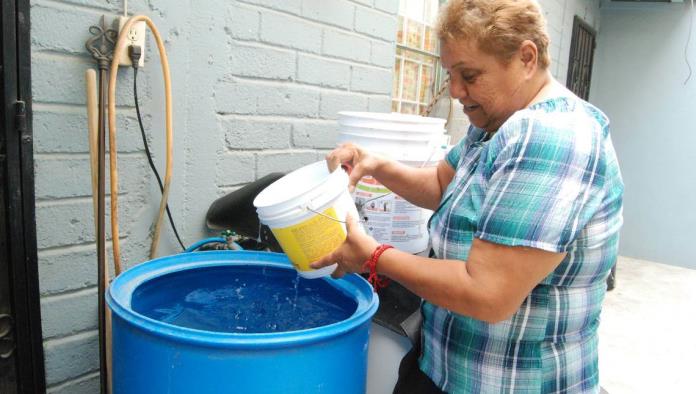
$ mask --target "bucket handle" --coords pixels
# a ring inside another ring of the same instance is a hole
[[[305,205],[304,208],[306,210],[314,213],[321,216],[332,220],[337,222],[345,224],[346,222],[347,221],[342,221],[338,219],[319,211],[311,208],[309,205]]]
[[[304,209],[331,220],[344,224],[346,224],[346,222],[325,214],[312,208],[307,205],[308,206],[304,206]],[[361,218],[356,218],[359,223],[366,224],[367,222]]]

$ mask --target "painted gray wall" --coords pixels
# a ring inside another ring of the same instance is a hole
[[[189,1],[167,0],[130,0],[130,12],[150,15],[165,40],[173,79],[175,154],[174,175],[169,203],[178,229],[187,245],[208,235],[203,218],[210,203],[220,196],[272,171],[287,171],[320,159],[335,145],[335,119],[339,110],[389,111],[398,0],[299,0]],[[96,24],[103,13],[112,18],[122,13],[122,1],[105,0],[32,0],[31,17],[38,245],[43,328],[49,393],[98,393],[96,263],[87,140],[83,73],[93,63],[84,48],[89,25]],[[140,140],[132,102],[132,71],[121,68],[118,89],[118,131],[122,262],[129,266],[146,260],[152,222],[158,213],[159,191],[149,170]],[[146,67],[139,75],[140,98],[158,168],[164,169],[164,104],[157,51],[151,38],[148,42]],[[178,252],[175,239],[167,223],[158,254],[165,255]]]
[[[689,29],[689,9],[687,4],[629,5],[604,4],[601,14],[602,28],[599,34],[591,91],[591,101],[605,111],[611,120],[613,140],[621,166],[625,184],[625,208],[620,253],[631,257],[686,267],[696,268],[696,251],[692,246],[696,232],[696,210],[692,207],[696,197],[696,135],[694,131],[696,103],[696,73],[685,86],[688,69],[684,59],[684,51]],[[692,67],[696,71],[696,37],[692,36],[688,54]]]

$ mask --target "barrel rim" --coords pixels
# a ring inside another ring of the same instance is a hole
[[[353,295],[358,304],[355,311],[348,319],[328,325],[304,330],[270,333],[227,333],[199,330],[169,324],[148,317],[133,311],[130,305],[132,293],[145,282],[165,275],[194,268],[201,268],[225,265],[264,265],[285,268],[294,270],[286,255],[278,253],[250,251],[204,251],[167,256],[148,261],[133,267],[119,275],[110,286],[106,295],[107,304],[113,312],[129,324],[156,336],[176,341],[208,346],[238,348],[280,348],[323,341],[347,333],[371,319],[379,306],[379,299],[365,279],[355,274],[346,275],[342,280],[331,282],[339,290]],[[122,304],[127,300],[127,305]]]

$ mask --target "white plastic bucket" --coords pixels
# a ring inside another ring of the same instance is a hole
[[[338,124],[339,128],[338,143],[352,142],[372,152],[378,153],[396,160],[407,162],[425,162],[430,161],[433,154],[443,145],[447,145],[449,137],[445,135],[445,120],[414,115],[392,113],[346,112],[339,112]]]
[[[300,275],[306,278],[317,278],[331,274],[335,270],[336,264],[316,270],[310,268],[309,264],[332,252],[344,242],[347,234],[345,220],[348,212],[358,219],[358,213],[348,190],[349,176],[340,168],[329,174],[326,162],[322,160],[293,171],[270,185],[257,195],[253,203],[261,222],[269,227],[282,248],[292,262]]]
[[[393,113],[339,112],[339,143],[352,142],[367,150],[393,159],[414,167],[434,166],[444,157],[447,140],[443,119]],[[354,199],[362,218],[366,219],[365,230],[379,242],[390,244],[401,250],[411,253],[420,253],[428,248],[429,237],[426,225],[433,211],[415,206],[389,190],[371,177],[365,177],[357,183],[354,195]]]

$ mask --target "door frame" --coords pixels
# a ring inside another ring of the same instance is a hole
[[[0,382],[0,387],[8,387],[19,393],[39,393],[45,391],[45,377],[43,343],[41,325],[35,210],[31,78],[30,5],[28,0],[2,0],[1,18],[2,28],[1,56],[2,60],[2,82],[0,86],[2,105],[0,145],[0,175],[3,179],[0,195],[0,277],[0,283],[9,284],[0,295],[0,307],[9,307],[12,324],[6,338],[14,342],[14,351],[5,358],[0,358],[0,362],[13,363],[13,367],[6,365],[5,371],[12,371],[7,377],[0,376],[6,382]]]

